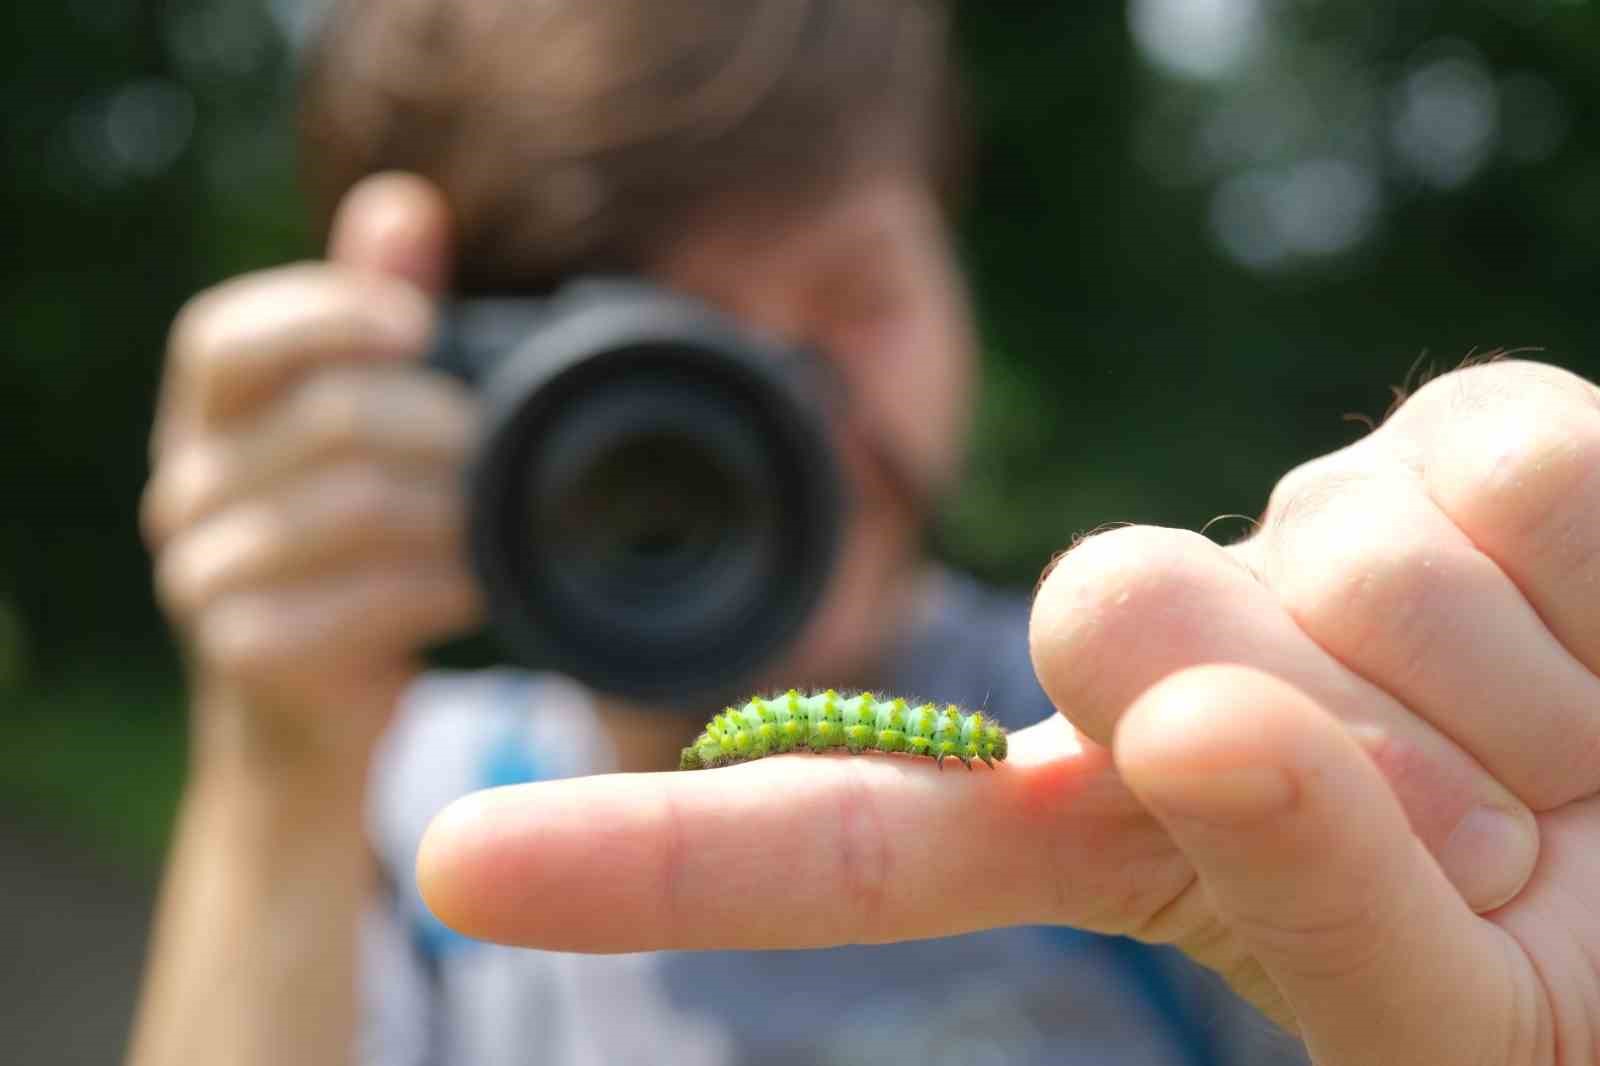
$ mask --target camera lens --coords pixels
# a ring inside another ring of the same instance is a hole
[[[596,282],[554,301],[519,343],[495,363],[470,357],[507,342],[465,347],[487,402],[486,428],[470,483],[473,556],[488,598],[494,630],[522,663],[563,671],[605,691],[687,705],[729,696],[791,640],[814,608],[832,569],[842,517],[841,485],[820,415],[823,381],[810,358],[750,338],[701,305],[644,285]],[[496,317],[509,335],[516,318]]]
[[[526,589],[539,596],[555,598],[569,625],[601,642],[628,641],[636,654],[653,646],[674,646],[676,655],[736,624],[760,596],[764,585],[778,582],[783,539],[777,502],[785,488],[773,474],[783,464],[760,434],[752,412],[728,383],[699,378],[681,366],[648,369],[634,364],[603,384],[592,379],[584,395],[570,397],[548,424],[542,446],[528,455],[524,520],[529,553],[521,565]],[[639,354],[639,365],[671,356]]]
[[[554,550],[574,562],[643,590],[670,589],[681,584],[739,539],[752,506],[730,469],[693,437],[665,429],[642,432],[595,456],[565,490],[558,491],[555,513],[550,517]]]

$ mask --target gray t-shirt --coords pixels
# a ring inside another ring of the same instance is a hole
[[[1061,928],[1015,928],[916,943],[785,952],[688,952],[595,956],[517,950],[470,941],[444,928],[425,911],[411,873],[420,835],[439,808],[482,787],[610,771],[614,763],[582,689],[559,677],[499,671],[431,675],[415,685],[386,741],[375,771],[371,815],[374,840],[392,888],[387,906],[371,914],[364,940],[362,1061],[373,1066],[579,1066],[640,1063],[685,1066],[912,1063],[1011,1066],[1285,1066],[1306,1061],[1298,1048],[1209,975],[1172,952]],[[900,642],[884,689],[989,710],[1015,729],[1054,713],[1035,680],[1027,650],[1027,602],[947,574],[928,618]]]

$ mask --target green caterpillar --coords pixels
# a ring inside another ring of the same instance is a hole
[[[679,769],[692,770],[709,768],[802,750],[819,753],[836,749],[858,754],[868,751],[893,752],[934,758],[941,768],[945,758],[955,758],[970,768],[975,758],[992,767],[1007,756],[1007,735],[1002,725],[978,712],[966,713],[952,704],[940,709],[930,702],[912,706],[902,698],[884,699],[869,692],[843,697],[833,691],[805,694],[793,690],[771,698],[754,697],[741,707],[729,707],[711,721],[695,742],[682,750]]]

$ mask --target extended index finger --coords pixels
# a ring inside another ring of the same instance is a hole
[[[467,797],[438,816],[422,843],[417,869],[424,898],[442,920],[470,937],[559,951],[619,952],[666,949],[800,948],[932,937],[1012,924],[1062,922],[1110,931],[1132,929],[1179,894],[1189,881],[1189,868],[1118,780],[1103,749],[1080,747],[1066,723],[1054,719],[1012,737],[1012,758],[995,771],[936,770],[931,763],[903,758],[793,755],[715,771],[596,777],[504,788]]]

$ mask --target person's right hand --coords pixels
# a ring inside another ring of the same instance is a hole
[[[158,596],[185,640],[193,676],[198,754],[218,744],[252,756],[332,758],[342,765],[365,756],[415,669],[418,649],[475,621],[481,608],[461,550],[461,471],[472,436],[475,407],[462,387],[415,365],[429,343],[434,316],[431,298],[445,284],[450,254],[450,215],[438,191],[418,178],[388,174],[363,181],[346,198],[334,227],[328,261],[295,265],[240,277],[198,296],[180,313],[173,329],[141,520],[155,560]]]

